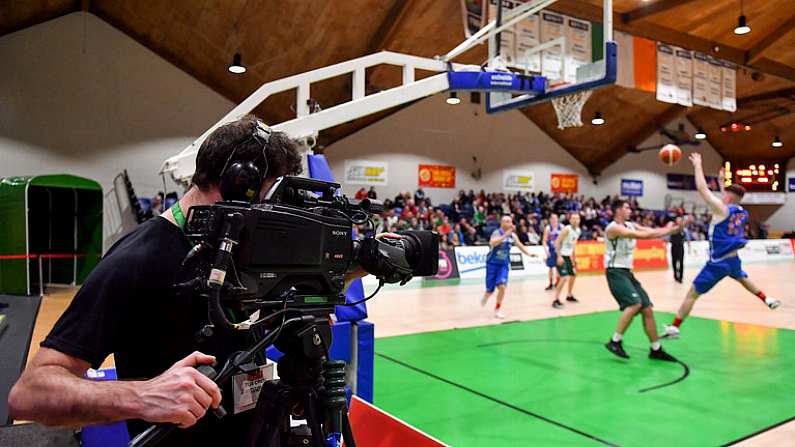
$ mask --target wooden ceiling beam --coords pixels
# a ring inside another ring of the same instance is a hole
[[[750,64],[746,62],[746,51],[739,48],[724,45],[717,42],[695,36],[647,21],[640,23],[624,23],[619,14],[613,13],[614,29],[628,33],[634,36],[650,39],[704,53],[775,76],[795,82],[795,68],[767,59],[762,59]],[[602,7],[579,0],[560,0],[551,5],[548,9],[564,14],[595,22],[602,22]]]
[[[684,115],[688,112],[689,108],[675,103],[649,121],[639,127],[632,133],[624,139],[619,141],[611,147],[604,157],[602,157],[593,165],[593,172],[600,173],[606,168],[628,153],[628,148],[638,146],[660,129],[672,121]]]
[[[791,17],[776,29],[770,32],[759,42],[746,53],[746,64],[752,64],[756,62],[763,56],[765,52],[778,42],[784,36],[795,28],[795,13]]]
[[[649,17],[653,15],[661,13],[692,1],[693,0],[660,0],[649,5],[637,8],[628,12],[621,14],[621,18],[624,23],[628,23]]]
[[[389,45],[392,41],[395,33],[400,26],[406,13],[414,2],[413,0],[396,0],[374,35],[368,48],[369,50],[364,54],[369,54],[383,50],[389,49]]]
[[[755,95],[748,96],[737,99],[737,107],[741,108],[753,105],[755,103],[784,98],[790,98],[795,97],[795,87],[791,87],[767,92]]]

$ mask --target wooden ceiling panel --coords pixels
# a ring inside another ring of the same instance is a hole
[[[81,0],[46,0],[34,1],[4,0],[0,6],[0,36],[35,25],[61,16],[81,9]]]
[[[343,2],[290,0],[280,1],[222,0],[147,2],[132,0],[43,0],[0,2],[0,35],[74,11],[87,9],[234,102],[241,101],[266,82],[368,54],[384,49],[429,57],[444,54],[464,39],[459,0],[351,0]],[[748,19],[753,31],[745,37],[732,34],[739,12],[739,0],[614,0],[615,27],[637,35],[711,53],[716,43],[722,47],[717,55],[751,67],[738,69],[737,88],[739,98],[795,87],[795,11],[792,0],[745,0]],[[756,126],[750,134],[739,136],[719,135],[718,126],[732,118],[739,119],[751,113],[746,107],[733,114],[702,108],[685,109],[656,101],[653,94],[614,86],[596,91],[583,110],[584,127],[560,131],[551,104],[540,104],[524,110],[524,114],[595,174],[627,152],[627,146],[639,144],[672,119],[686,113],[696,125],[705,128],[714,147],[728,158],[744,155],[785,158],[795,154],[795,118],[787,115]],[[292,118],[296,93],[288,92],[272,96],[254,112],[272,124]],[[350,76],[317,84],[310,95],[325,109],[350,97]],[[558,0],[551,9],[588,20],[601,21],[602,0]],[[395,112],[396,108],[321,132],[320,144],[329,144]],[[376,66],[368,70],[367,89],[370,93],[400,84],[400,70]],[[481,64],[486,56],[486,45],[482,45],[457,58],[457,62]],[[233,54],[239,51],[248,70],[243,76],[227,72]],[[607,122],[604,126],[591,126],[590,119],[596,111],[602,112]],[[772,153],[769,142],[778,133],[786,148]]]
[[[749,50],[766,36],[768,32],[775,30],[789,19],[793,11],[793,0],[744,0],[744,12],[752,29],[750,33],[741,36],[734,34],[740,12],[740,0],[693,0],[677,7],[646,18],[650,22],[662,26],[685,31],[692,35],[705,39],[715,41],[725,45],[745,50]]]

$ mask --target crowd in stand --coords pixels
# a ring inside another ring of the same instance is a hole
[[[543,232],[552,214],[557,214],[562,224],[566,224],[569,213],[580,213],[583,230],[581,240],[603,240],[605,227],[612,219],[611,203],[619,197],[608,196],[600,200],[574,194],[520,193],[513,194],[458,191],[458,195],[448,204],[434,204],[420,187],[413,195],[407,192],[383,201],[385,212],[375,218],[375,232],[411,230],[434,230],[440,233],[442,245],[446,248],[463,245],[479,245],[486,244],[490,235],[499,225],[500,218],[505,215],[512,216],[519,239],[526,245],[538,245],[542,243]],[[684,209],[658,210],[646,210],[639,207],[636,201],[632,201],[633,211],[632,220],[650,227],[661,226],[678,216],[686,215]],[[687,232],[689,240],[705,240],[711,217],[708,213],[692,217]],[[355,194],[357,198],[377,199],[378,195],[373,187],[368,191],[362,188]],[[363,236],[369,234],[372,230],[360,227],[358,232]]]

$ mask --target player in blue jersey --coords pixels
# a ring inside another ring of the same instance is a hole
[[[546,264],[549,269],[549,283],[545,290],[553,290],[558,284],[560,278],[559,275],[556,282],[555,277],[558,256],[556,250],[555,242],[563,229],[562,225],[560,225],[558,216],[553,212],[550,216],[549,224],[544,227],[542,242],[546,256]]]
[[[515,228],[511,216],[504,216],[501,220],[500,227],[492,233],[489,243],[490,250],[487,256],[486,267],[486,290],[480,304],[485,306],[489,298],[493,293],[496,287],[498,292],[496,300],[495,317],[501,319],[505,317],[501,310],[501,306],[504,298],[510,267],[510,253],[511,247],[515,244],[527,256],[533,256],[521,242],[518,237],[514,237]]]
[[[694,166],[697,189],[713,214],[709,235],[710,248],[709,253],[710,259],[695,279],[672,324],[665,327],[664,338],[678,338],[680,334],[680,327],[683,321],[690,313],[697,298],[712,289],[719,281],[728,276],[737,281],[747,290],[756,296],[772,310],[780,306],[780,301],[767,296],[748,279],[748,275],[743,271],[738,251],[746,245],[745,225],[749,215],[739,204],[745,193],[745,189],[738,185],[732,185],[723,190],[724,177],[722,169],[719,181],[721,192],[721,198],[716,197],[709,189],[703,171],[701,155],[696,152],[689,157]]]

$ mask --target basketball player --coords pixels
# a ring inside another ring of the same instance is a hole
[[[514,237],[515,228],[512,220],[510,216],[503,216],[501,220],[500,227],[493,232],[489,242],[490,250],[487,256],[486,269],[486,290],[480,304],[485,306],[489,298],[496,288],[498,292],[497,294],[495,310],[495,317],[501,319],[506,317],[501,311],[501,306],[504,298],[510,266],[510,253],[511,247],[515,244],[527,256],[533,256],[521,242],[518,237]]]
[[[739,204],[745,193],[745,189],[738,185],[732,185],[724,190],[724,174],[721,169],[719,181],[721,198],[716,197],[709,189],[703,171],[701,155],[693,152],[690,157],[694,167],[697,189],[713,214],[709,235],[710,247],[709,260],[695,279],[672,324],[664,328],[664,337],[677,339],[680,335],[680,327],[683,321],[690,313],[697,298],[706,293],[720,281],[727,276],[739,282],[744,288],[757,297],[771,309],[775,309],[781,305],[779,300],[768,297],[748,279],[747,273],[743,271],[737,251],[746,245],[747,241],[744,236],[748,213]]]
[[[605,229],[605,263],[608,286],[622,313],[620,317],[614,334],[606,345],[607,349],[618,357],[629,358],[622,345],[623,335],[639,311],[643,317],[644,329],[651,344],[649,358],[668,361],[676,361],[676,359],[664,351],[659,341],[650,298],[632,273],[633,263],[633,253],[637,239],[658,239],[682,230],[671,222],[664,228],[651,229],[628,221],[632,211],[627,200],[618,200],[613,203],[614,219]]]
[[[555,292],[555,298],[551,306],[557,309],[563,308],[563,304],[559,299],[560,294],[566,283],[568,283],[568,293],[566,299],[569,302],[579,302],[572,294],[573,287],[576,277],[576,267],[574,254],[576,245],[581,233],[579,213],[573,212],[568,217],[570,224],[565,226],[555,241],[555,250],[557,253],[557,258],[556,263],[559,276],[559,280]]]
[[[545,290],[548,291],[553,289],[557,283],[555,281],[555,273],[557,262],[557,255],[555,247],[555,242],[562,230],[557,214],[553,213],[550,216],[549,224],[545,227],[543,232],[542,243],[544,247],[546,256],[546,264],[549,269],[549,283]],[[559,277],[557,281],[561,281]]]

